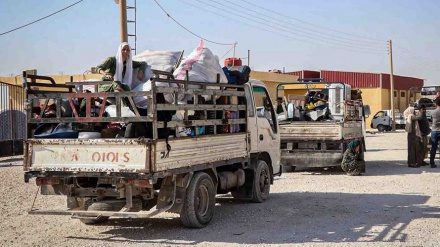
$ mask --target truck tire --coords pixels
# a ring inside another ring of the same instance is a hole
[[[253,188],[252,201],[260,203],[263,202],[268,199],[268,198],[270,191],[270,171],[268,166],[266,162],[262,160],[258,160],[258,162],[257,167],[255,171],[255,176],[253,182]]]
[[[381,132],[385,132],[386,128],[384,125],[379,124],[377,127],[378,131]]]
[[[85,210],[90,211],[113,211],[113,208],[111,204],[101,202],[97,202],[93,203],[91,199],[90,199],[85,202]],[[90,217],[90,219],[86,219],[84,218],[80,219],[81,222],[88,225],[104,223],[110,218],[107,216],[99,216],[97,217]]]
[[[94,202],[90,199],[85,202],[85,207],[84,205],[85,210],[90,211],[119,211],[125,206],[126,202],[125,200],[107,200],[96,202]],[[99,224],[105,222],[109,219],[109,216],[100,216],[96,217],[90,217],[90,219],[84,218],[80,219],[81,222],[88,225],[97,224]],[[141,210],[142,208],[142,203],[140,199],[133,199],[132,204],[133,205],[130,211],[131,212],[137,212]]]
[[[214,214],[215,202],[215,195],[214,184],[210,176],[204,172],[200,172],[195,174],[190,183],[187,189],[186,194],[183,206],[180,215],[181,222],[187,227],[194,228],[202,228],[206,226],[212,219]]]

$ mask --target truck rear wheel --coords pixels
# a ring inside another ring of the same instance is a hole
[[[124,200],[105,200],[97,202],[94,202],[90,199],[85,202],[85,210],[90,211],[119,211],[126,205],[126,201]],[[80,221],[87,225],[104,223],[105,222],[109,219],[109,216],[97,216],[99,217],[81,218]],[[132,207],[130,211],[131,212],[137,212],[141,210],[142,208],[142,203],[140,199],[133,199],[132,203]]]
[[[85,202],[85,210],[90,211],[113,211],[113,207],[112,205],[108,203],[98,202],[93,203],[91,199],[90,199]],[[95,224],[99,224],[107,221],[110,218],[107,216],[99,216],[97,217],[90,217],[90,219],[86,218],[81,218],[80,221],[85,224],[90,225]]]
[[[206,226],[212,219],[214,214],[215,202],[215,195],[214,184],[210,176],[204,172],[200,172],[195,174],[190,183],[188,187],[184,201],[183,207],[180,214],[180,218],[182,223],[186,226],[192,228],[201,228]]]
[[[255,171],[255,175],[253,183],[253,188],[252,201],[260,203],[263,202],[268,199],[269,194],[270,190],[270,171],[268,166],[266,162],[262,160],[259,160]]]

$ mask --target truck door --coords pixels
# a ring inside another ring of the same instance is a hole
[[[258,147],[259,152],[267,152],[274,158],[278,159],[280,155],[280,143],[278,127],[277,119],[275,111],[273,106],[272,101],[267,91],[264,87],[258,86],[253,86],[252,88],[256,110],[257,139]],[[277,164],[272,164],[274,167],[274,173],[277,173]]]
[[[378,111],[374,116],[371,123],[371,127],[374,128],[378,128],[379,124],[380,125],[387,127],[385,126],[390,126],[390,124],[391,120],[386,111]]]

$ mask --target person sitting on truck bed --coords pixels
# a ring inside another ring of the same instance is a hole
[[[131,89],[133,68],[134,69],[139,67],[139,71],[136,77],[140,80],[142,80],[144,76],[144,71],[146,67],[146,62],[142,62],[132,61],[131,50],[131,46],[126,42],[124,42],[119,45],[118,50],[116,56],[109,57],[102,63],[95,68],[97,72],[103,75],[103,81],[114,81],[110,84],[101,85],[97,90],[101,92],[128,91],[132,90]]]
[[[353,140],[348,145],[347,149],[344,153],[342,162],[341,167],[348,175],[355,176],[359,175],[363,172],[365,171],[365,161],[362,160],[360,156],[360,150],[361,146],[359,141]]]
[[[416,115],[414,107],[408,107],[403,113],[406,120],[405,130],[407,133],[407,142],[408,152],[407,161],[408,167],[412,167],[415,168],[420,167],[423,163],[424,156],[423,151],[423,146],[422,133],[420,129],[419,123],[418,121],[422,119],[422,116],[419,114]]]
[[[132,61],[131,52],[131,46],[126,42],[124,42],[119,45],[118,50],[115,56],[108,57],[106,60],[96,67],[96,70],[98,73],[103,75],[102,80],[105,81],[113,81],[113,83],[109,84],[100,85],[98,88],[98,92],[130,91],[131,89],[133,68],[139,68],[139,71],[137,75],[138,79],[142,80],[144,76],[144,72],[147,64],[143,62]],[[83,110],[86,105],[86,101],[82,100],[79,107],[80,111]],[[123,105],[128,105],[127,100],[123,100]],[[102,103],[102,99],[94,99],[99,102]]]

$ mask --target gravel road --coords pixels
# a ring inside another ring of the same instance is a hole
[[[67,216],[40,216],[27,214],[37,189],[34,179],[28,184],[24,183],[21,156],[0,159],[0,246],[190,246],[248,246],[253,245],[272,246],[440,246],[440,197],[439,188],[440,168],[432,169],[428,167],[410,168],[406,167],[406,136],[404,132],[369,134],[366,139],[367,148],[366,159],[367,173],[361,176],[352,177],[333,170],[311,169],[284,174],[275,180],[269,200],[261,204],[235,202],[229,195],[218,196],[215,216],[210,225],[202,229],[187,229],[182,226],[177,215],[165,213],[150,219],[139,220],[113,219],[104,224],[96,226],[87,226]],[[38,196],[36,202],[38,208],[64,208],[66,198],[58,196]]]

